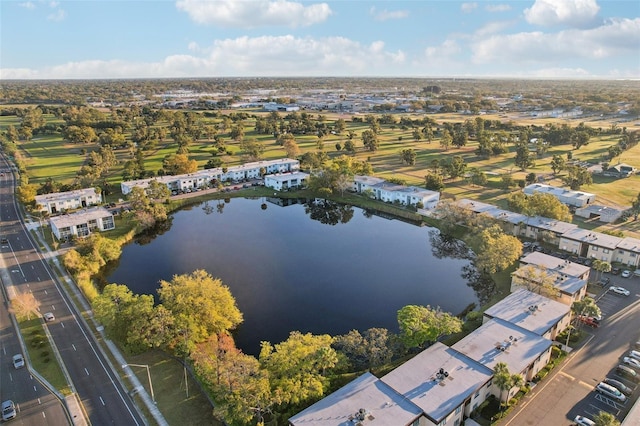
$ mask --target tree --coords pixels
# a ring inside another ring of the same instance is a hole
[[[595,423],[595,426],[620,426],[620,423],[614,415],[608,412],[604,411],[600,411],[597,415],[595,415],[593,419]]]
[[[631,210],[634,216],[634,220],[637,220],[639,215],[640,215],[640,191],[637,196],[633,201],[632,199],[632,208]]]
[[[362,132],[361,137],[364,145],[367,150],[372,151],[376,151],[379,145],[378,134],[372,130],[366,130]]]
[[[296,139],[286,139],[283,144],[283,147],[285,151],[288,158],[295,158],[300,155],[300,149],[298,145],[295,140]]]
[[[402,149],[400,153],[401,160],[404,164],[411,165],[415,165],[417,154],[415,150],[413,149]]]
[[[20,202],[25,205],[32,205],[35,201],[35,197],[37,193],[38,186],[34,184],[23,183],[16,189],[17,197]]]
[[[553,171],[554,175],[563,170],[565,170],[564,169],[566,165],[565,161],[563,157],[559,155],[554,155],[551,160],[550,165]]]
[[[443,190],[445,186],[444,181],[442,175],[434,173],[428,173],[425,177],[425,187],[426,189],[439,192]]]
[[[557,275],[550,273],[545,269],[535,265],[526,265],[521,267],[515,272],[513,274],[513,281],[516,286],[520,286],[530,291],[552,299],[557,299],[560,295],[559,289],[555,286]]]
[[[195,172],[198,168],[198,164],[196,160],[190,160],[186,154],[171,154],[164,157],[162,164],[163,164],[163,170],[169,175],[175,175],[186,174]]]
[[[471,171],[470,181],[472,185],[481,186],[483,186],[487,184],[488,180],[485,173],[480,170],[477,168],[473,168]]]
[[[450,159],[450,161],[444,166],[450,178],[454,179],[463,176],[467,168],[467,165],[462,157],[457,155]]]
[[[407,348],[421,347],[428,342],[434,342],[444,335],[460,332],[462,328],[462,321],[458,318],[448,313],[444,312],[438,307],[434,309],[429,306],[408,305],[398,310],[397,317],[399,327],[401,331],[400,338]]]
[[[347,152],[354,153],[355,151],[355,145],[352,139],[347,139],[344,143],[344,150],[349,151]]]
[[[580,300],[578,300],[572,303],[571,308],[572,312],[576,314],[576,315],[592,317],[598,317],[601,315],[601,311],[593,298],[587,296]]]
[[[592,176],[590,172],[586,168],[575,165],[571,165],[566,168],[567,172],[567,176],[564,177],[563,180],[566,185],[569,185],[572,190],[579,190],[581,186],[585,185],[589,185],[593,183]]]
[[[571,222],[572,216],[568,207],[551,194],[541,193],[535,193],[529,196],[521,192],[516,192],[508,196],[508,205],[509,209],[515,212],[522,213],[528,216],[540,216],[553,219]]]
[[[11,312],[19,319],[25,318],[29,321],[33,315],[35,317],[38,315],[40,304],[33,294],[32,292],[25,292],[21,293],[17,293],[11,300]]]
[[[224,285],[221,280],[213,277],[203,270],[197,270],[190,274],[174,275],[171,281],[160,280],[159,298],[168,310],[172,312],[176,319],[178,327],[187,331],[188,338],[193,342],[198,343],[205,340],[214,334],[219,334],[233,329],[242,322],[243,318],[228,287]]]
[[[516,155],[514,161],[516,166],[523,170],[523,171],[535,165],[535,161],[529,150],[527,142],[520,142],[516,148]]]
[[[440,146],[446,151],[448,151],[453,141],[452,135],[449,131],[445,129],[443,132],[442,138],[440,140]]]
[[[386,329],[382,328],[372,328],[367,330],[362,334],[356,330],[352,330],[346,334],[334,337],[333,347],[340,353],[346,356],[350,363],[351,370],[362,370],[379,366],[389,362],[392,358],[394,353],[392,345],[392,339],[393,335]]]
[[[337,362],[337,356],[335,351],[331,346],[333,339],[330,335],[313,335],[309,333],[303,334],[298,331],[292,331],[287,340],[275,345],[268,342],[262,342],[259,359],[261,364],[269,373],[271,381],[271,390],[279,403],[290,404],[297,404],[312,398],[317,398],[323,395],[329,384],[327,378],[323,377],[322,372],[327,369],[333,367]]]
[[[479,248],[475,263],[479,270],[494,273],[504,270],[520,258],[522,254],[522,243],[516,237],[505,234],[499,225],[493,225],[481,231],[478,237],[479,241]]]
[[[240,143],[240,147],[244,154],[252,161],[256,161],[260,159],[265,150],[264,145],[257,140],[252,138],[248,139],[243,139]]]
[[[146,192],[149,198],[153,200],[166,200],[171,194],[171,192],[167,186],[167,185],[153,178],[149,183],[147,187]]]
[[[610,263],[605,261],[602,261],[598,259],[594,259],[592,264],[592,268],[598,272],[599,272],[598,279],[599,280],[601,279],[602,275],[602,273],[606,273],[611,271],[612,267]]]
[[[537,179],[537,177],[535,173],[531,172],[532,173],[527,174],[525,178],[526,183],[529,184],[535,183]]]
[[[500,401],[502,405],[503,399],[503,393],[505,390],[509,392],[507,395],[507,400],[509,399],[510,390],[516,387],[521,387],[524,383],[523,377],[519,374],[511,374],[508,369],[507,365],[503,362],[498,362],[494,367],[494,373],[493,382],[500,390]]]

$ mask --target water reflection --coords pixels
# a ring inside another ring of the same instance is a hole
[[[305,205],[305,213],[309,214],[310,218],[324,224],[333,225],[337,225],[338,223],[345,224],[349,222],[353,218],[354,212],[353,206],[340,204],[327,200],[321,199],[309,200]]]
[[[474,254],[467,246],[464,242],[436,229],[429,230],[429,238],[433,255],[439,259],[447,258],[464,259],[472,259]]]

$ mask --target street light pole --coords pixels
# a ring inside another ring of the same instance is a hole
[[[151,379],[150,370],[149,365],[133,364],[124,364],[123,367],[128,366],[133,367],[137,367],[146,368],[147,371],[148,379],[152,400],[156,405],[156,401],[154,396],[154,392]]]

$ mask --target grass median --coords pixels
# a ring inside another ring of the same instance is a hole
[[[36,371],[56,389],[64,395],[70,394],[71,390],[60,366],[53,352],[53,349],[45,333],[40,318],[35,318],[28,320],[23,320],[19,321],[20,328],[29,356],[31,367]]]

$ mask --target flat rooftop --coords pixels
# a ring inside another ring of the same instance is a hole
[[[362,408],[365,414],[362,424],[385,426],[390,425],[407,426],[413,423],[422,413],[418,407],[399,394],[386,384],[370,373],[366,373],[289,419],[290,424],[296,426],[355,426],[358,422],[353,420]]]
[[[452,346],[457,351],[493,370],[496,364],[500,362],[506,363],[510,372],[516,374],[521,373],[552,345],[551,341],[521,327],[495,317]]]
[[[65,227],[69,227],[106,217],[110,217],[114,215],[108,210],[103,207],[96,207],[98,208],[85,209],[74,213],[61,215],[50,218],[50,223],[59,229]]]
[[[535,251],[524,256],[520,259],[520,263],[534,265],[546,269],[550,272],[554,272],[560,274],[570,277],[581,277],[586,273],[590,273],[590,267],[553,256]]]
[[[99,195],[94,188],[85,188],[71,191],[54,193],[44,194],[35,196],[35,200],[37,204],[41,204],[49,202],[63,201],[77,198],[85,196],[95,196]]]
[[[508,296],[485,311],[484,315],[490,318],[498,318],[502,320],[510,322],[539,335],[543,335],[550,329],[559,322],[570,312],[570,306],[529,291],[525,289],[518,289]]]
[[[380,379],[416,405],[436,423],[438,423],[462,404],[468,398],[489,381],[493,374],[492,370],[441,343],[437,342]]]

